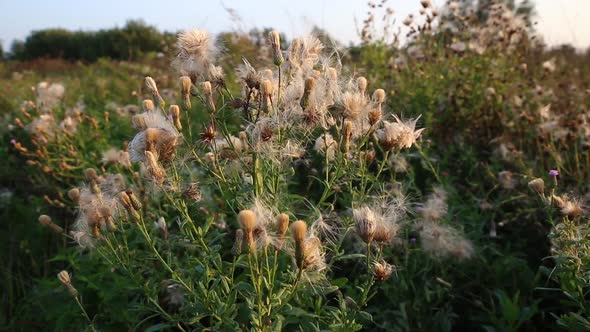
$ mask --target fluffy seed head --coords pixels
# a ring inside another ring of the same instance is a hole
[[[382,260],[374,263],[374,268],[373,273],[376,281],[384,281],[390,278],[391,275],[394,270],[394,266]]]
[[[144,112],[150,112],[154,111],[155,108],[153,100],[147,99],[143,101],[142,105]]]

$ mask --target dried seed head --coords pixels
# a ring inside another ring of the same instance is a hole
[[[78,293],[71,283],[71,279],[70,274],[66,271],[62,271],[57,274],[57,276],[58,280],[67,288],[69,293],[74,297],[77,297]]]
[[[364,77],[358,77],[356,81],[358,90],[362,95],[364,95],[366,91],[368,84],[368,82],[366,78]]]
[[[394,270],[394,266],[382,260],[382,261],[374,263],[374,268],[373,273],[376,281],[384,281],[390,278],[391,275]]]
[[[181,88],[182,106],[184,110],[190,110],[192,106],[190,97],[191,95],[191,91],[192,83],[190,77],[186,76],[181,76],[183,77],[180,77]]]
[[[277,235],[281,236],[281,237],[285,236],[289,226],[289,217],[286,213],[282,213],[277,217],[276,224],[276,229]]]
[[[330,67],[326,69],[326,75],[327,79],[333,82],[336,82],[338,79],[338,73],[336,69],[332,67]]]
[[[154,111],[155,108],[154,103],[152,100],[147,99],[145,100],[144,100],[142,105],[144,112],[150,112]]]
[[[299,269],[303,269],[305,262],[305,241],[307,230],[307,226],[305,222],[301,220],[298,220],[291,225],[291,230],[292,236],[295,242],[295,257],[297,266]]]
[[[202,83],[202,85],[203,93],[205,97],[207,103],[207,107],[209,108],[211,112],[215,112],[216,109],[213,97],[212,86],[210,82],[206,81]]]
[[[251,233],[254,229],[256,225],[256,215],[254,211],[250,210],[242,210],[238,215],[238,221],[241,227],[246,233],[250,232]]]
[[[544,181],[544,180],[540,178],[536,178],[529,182],[528,185],[529,188],[534,191],[540,195],[544,195],[545,186]]]
[[[58,281],[59,280],[62,284],[66,285],[71,284],[71,278],[68,272],[66,271],[62,271],[57,274]]]
[[[303,110],[305,110],[309,107],[310,96],[315,85],[315,79],[313,78],[307,78],[305,81],[304,89],[304,93],[300,102],[300,106],[301,106]]]
[[[254,232],[256,225],[256,215],[254,211],[250,210],[242,210],[238,215],[238,221],[241,227],[244,232],[246,240],[248,247],[249,253],[254,254],[256,253],[256,244],[254,240]]]
[[[171,105],[169,109],[169,112],[172,118],[173,122],[175,126],[179,131],[182,130],[182,125],[180,119],[180,109],[178,105]]]
[[[343,133],[344,141],[343,139],[344,149],[344,153],[348,153],[350,149],[350,145],[353,132],[353,125],[352,121],[348,120],[345,120],[343,124]]]
[[[377,222],[375,213],[372,209],[367,206],[364,206],[360,208],[353,210],[353,217],[355,221],[357,233],[365,243],[369,243],[373,240],[376,230],[377,226]]]
[[[68,196],[74,203],[78,204],[79,202],[80,196],[80,192],[79,188],[73,188],[68,191]]]
[[[385,91],[382,89],[376,89],[373,94],[373,101],[378,104],[382,104],[384,102],[386,95]]]
[[[119,195],[119,200],[120,202],[129,214],[136,220],[140,220],[141,218],[139,214],[135,208],[133,206],[131,199],[128,194],[124,191],[121,191]]]
[[[49,216],[45,215],[41,215],[38,219],[40,223],[41,224],[46,227],[48,227],[53,231],[58,234],[63,233],[63,228],[62,228],[54,223],[53,222]]]
[[[275,66],[279,66],[284,62],[284,58],[282,54],[281,47],[280,39],[280,35],[278,31],[271,31],[269,34],[269,42],[273,51],[273,58]]]
[[[300,220],[294,222],[291,226],[291,230],[292,236],[295,242],[303,242],[306,236],[307,230],[307,225],[304,221]]]
[[[145,164],[147,167],[148,172],[152,180],[159,185],[163,184],[165,176],[165,170],[161,166],[158,161],[156,156],[150,151],[146,151],[145,154],[146,157]]]
[[[147,76],[145,79],[146,86],[152,95],[155,101],[157,107],[162,108],[164,108],[165,104],[165,103],[159,92],[156,84],[152,77]]]

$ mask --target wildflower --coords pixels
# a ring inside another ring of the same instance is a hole
[[[553,58],[549,60],[544,62],[543,62],[542,66],[545,71],[551,73],[555,71],[556,67],[555,59]]]
[[[553,177],[557,177],[559,174],[558,170],[553,169],[549,171],[549,175]]]
[[[396,122],[392,122],[384,121],[384,127],[376,131],[377,137],[380,143],[385,150],[389,151],[395,148],[399,149],[410,148],[420,136],[424,128],[415,131],[416,122],[418,121],[419,117],[415,119],[404,122],[398,117],[394,115]]]
[[[373,267],[373,274],[375,278],[376,281],[380,281],[380,282],[388,280],[394,270],[394,266],[388,263],[383,260],[376,262],[374,262]]]
[[[194,201],[197,202],[201,201],[202,198],[198,183],[194,182],[187,184],[183,190],[183,197]]]
[[[78,293],[76,289],[72,286],[70,274],[66,271],[62,271],[57,274],[57,276],[58,280],[66,287],[68,291],[73,297],[77,297]]]

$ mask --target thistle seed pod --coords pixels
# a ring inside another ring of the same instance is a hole
[[[80,192],[79,188],[73,188],[68,191],[68,196],[74,203],[78,204],[79,202],[80,196]]]
[[[56,233],[60,234],[63,233],[63,228],[62,228],[54,223],[53,222],[49,216],[45,215],[41,215],[38,219],[41,225],[48,227],[53,231]]]
[[[206,81],[202,83],[203,93],[205,97],[207,105],[207,106],[213,114],[216,110],[216,108],[213,97],[212,86],[210,82]]]
[[[129,214],[137,221],[138,221],[142,218],[141,217],[138,212],[137,212],[133,206],[130,198],[126,192],[122,191],[121,193],[120,191],[119,198],[120,202]]]
[[[307,78],[305,81],[304,92],[303,96],[300,102],[300,104],[303,110],[304,110],[308,109],[310,96],[315,85],[315,79],[313,78]]]
[[[147,99],[143,101],[142,105],[144,112],[153,112],[155,109],[154,102],[151,100]]]
[[[307,230],[307,225],[303,220],[298,220],[291,225],[291,231],[295,244],[295,255],[297,267],[302,270],[304,266],[305,256],[305,241]]]
[[[544,180],[540,178],[536,178],[529,182],[528,183],[528,187],[532,190],[536,192],[538,194],[543,196],[544,194],[545,187]]]
[[[277,217],[276,224],[276,233],[278,240],[277,246],[277,250],[281,250],[284,244],[285,236],[289,226],[289,217],[286,213],[282,213]]]
[[[366,78],[361,76],[362,77],[358,77],[356,81],[357,87],[359,92],[363,95],[365,94],[368,84],[368,82]]]
[[[192,108],[191,101],[190,96],[191,98],[191,91],[192,83],[190,77],[186,76],[182,76],[181,78],[180,76],[181,90],[182,104],[182,108],[186,111],[190,110]]]
[[[152,95],[155,102],[155,106],[163,110],[165,106],[165,102],[159,93],[157,86],[155,82],[152,77],[147,76],[146,78],[145,76],[145,82],[146,86]]]
[[[74,297],[77,297],[78,293],[76,289],[72,286],[70,274],[66,271],[62,271],[57,274],[57,276],[58,280],[67,288],[69,293]]]
[[[255,253],[256,247],[254,240],[253,232],[256,225],[256,214],[251,210],[242,210],[238,215],[238,221],[244,233],[248,247],[249,253]]]
[[[284,61],[284,58],[282,54],[280,40],[280,35],[278,31],[271,31],[269,34],[269,42],[273,51],[273,61],[276,66],[280,66]]]
[[[182,130],[182,125],[180,119],[180,109],[178,105],[171,105],[169,109],[169,112],[172,118],[174,124],[176,128],[180,131]]]
[[[104,220],[106,226],[108,230],[112,231],[116,230],[116,226],[114,222],[114,219],[112,215],[112,212],[109,206],[103,205],[99,208],[100,213],[102,216]]]

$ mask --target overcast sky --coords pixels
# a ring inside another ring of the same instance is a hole
[[[93,30],[118,26],[123,26],[128,19],[142,19],[162,30],[173,31],[189,28],[202,28],[214,32],[226,31],[238,28],[223,7],[234,8],[243,20],[243,28],[248,29],[255,27],[272,27],[286,33],[290,37],[308,32],[314,24],[326,30],[337,39],[345,43],[358,41],[356,21],[361,22],[366,15],[367,8],[365,0],[174,0],[104,0],[100,1],[84,0],[0,0],[0,40],[7,51],[14,39],[23,39],[33,30],[58,27],[73,30]],[[538,28],[548,45],[570,43],[579,48],[587,48],[590,44],[590,0],[536,0]],[[395,9],[399,22],[409,13],[416,13],[420,5],[418,0],[389,0],[388,4]],[[433,0],[435,4],[442,5],[445,0]]]

